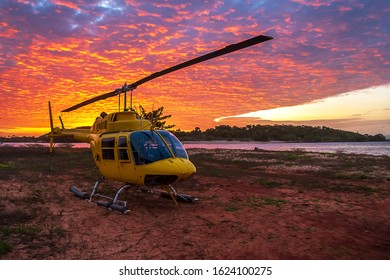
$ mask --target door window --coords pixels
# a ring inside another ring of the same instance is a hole
[[[118,158],[119,160],[123,160],[128,161],[129,159],[128,151],[127,138],[126,136],[120,136],[118,140]]]
[[[113,137],[111,138],[103,138],[102,141],[102,155],[103,159],[108,160],[114,160],[115,158],[114,154],[115,142],[115,138]]]

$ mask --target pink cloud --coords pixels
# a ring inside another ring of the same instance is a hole
[[[332,5],[332,3],[340,1],[338,0],[292,0],[292,2],[294,2],[298,3],[302,5],[308,6],[319,7],[324,6],[328,6]]]

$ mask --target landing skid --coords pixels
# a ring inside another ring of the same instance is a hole
[[[172,185],[168,185],[168,187],[166,187],[167,192],[160,192],[160,196],[167,199],[172,199],[177,205],[177,201],[178,202],[192,203],[198,200],[197,198],[184,194],[182,194],[178,193],[176,188]]]
[[[68,189],[77,197],[87,200],[91,203],[125,214],[129,213],[130,211],[127,207],[127,202],[118,199],[120,194],[124,191],[132,187],[138,189],[138,185],[125,184],[115,193],[114,197],[112,197],[100,194],[97,191],[99,186],[104,180],[104,178],[100,178],[95,184],[90,195],[80,190],[76,186],[72,186]],[[164,198],[173,200],[177,205],[177,202],[193,203],[199,199],[188,195],[182,194],[177,193],[176,188],[172,185],[168,185],[170,186],[165,187],[166,191],[160,192],[160,196]],[[152,194],[156,194],[152,190],[148,190],[140,189],[141,191],[146,192]],[[96,200],[102,198],[105,200]]]

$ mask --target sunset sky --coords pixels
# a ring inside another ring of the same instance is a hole
[[[1,0],[0,5],[0,136],[15,135],[41,135],[49,131],[49,122],[47,102],[51,101],[54,116],[61,115],[66,127],[91,125],[102,110],[110,114],[118,109],[118,98],[106,99],[68,113],[60,111],[77,103],[120,87],[125,83],[134,82],[150,74],[223,47],[261,34],[274,37],[273,40],[172,73],[144,84],[134,91],[133,103],[137,108],[139,104],[148,110],[163,106],[166,114],[171,114],[170,123],[183,130],[191,130],[199,126],[202,130],[219,125],[273,124],[320,125],[371,134],[390,134],[390,2],[386,0],[267,0],[197,1],[164,0],[154,1],[121,0],[115,1],[49,0]],[[54,123],[59,126],[57,116]]]

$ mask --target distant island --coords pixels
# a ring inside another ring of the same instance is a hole
[[[199,141],[226,140],[231,141],[235,140],[242,141],[274,141],[297,142],[353,142],[376,141],[385,141],[386,139],[383,134],[370,135],[330,128],[324,126],[318,127],[309,126],[277,125],[248,125],[244,127],[231,126],[227,125],[221,125],[203,131],[198,127],[189,132],[177,130],[172,132],[182,141]]]
[[[191,131],[169,130],[174,134],[182,141],[211,141],[216,140],[239,141],[274,141],[297,142],[354,142],[377,141],[385,141],[386,137],[382,134],[370,135],[330,128],[323,126],[308,126],[278,125],[248,125],[244,127],[231,126],[227,125],[221,125],[214,128],[210,128],[203,131],[198,127]],[[48,142],[49,140],[45,135],[37,137],[27,136],[18,136],[0,137],[0,142]],[[55,142],[69,142],[69,139],[59,139]]]

